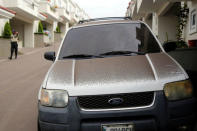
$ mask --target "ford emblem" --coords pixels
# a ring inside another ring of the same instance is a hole
[[[113,98],[109,99],[108,103],[112,105],[119,105],[123,103],[125,101],[121,98]]]

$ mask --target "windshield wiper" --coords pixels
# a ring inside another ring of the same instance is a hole
[[[78,59],[83,58],[105,58],[103,56],[99,56],[86,54],[73,54],[75,55],[70,55],[62,57],[63,58],[71,59],[74,58],[80,58]]]
[[[99,55],[102,55],[100,56],[114,55],[129,55],[134,54],[143,55],[147,54],[145,52],[141,52],[129,51],[109,51],[111,52],[107,52]]]

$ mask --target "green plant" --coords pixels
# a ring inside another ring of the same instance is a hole
[[[38,27],[38,33],[43,34],[44,33],[43,30],[43,26],[40,20]]]
[[[176,42],[177,48],[188,48],[188,46],[186,42],[184,41],[178,41]]]
[[[8,22],[7,21],[4,27],[3,34],[3,38],[11,38],[12,33],[10,23]]]
[[[57,26],[56,29],[56,33],[61,33],[59,26]]]
[[[183,37],[183,32],[184,28],[187,23],[187,20],[189,12],[189,8],[188,8],[186,3],[183,4],[185,5],[181,5],[181,3],[178,3],[177,6],[177,10],[176,15],[178,19],[178,24],[176,28],[177,30],[176,39],[177,37],[177,46],[180,47],[185,47],[185,43]]]

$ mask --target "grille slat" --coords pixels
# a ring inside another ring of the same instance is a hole
[[[151,105],[154,99],[154,92],[141,92],[143,93],[138,93],[120,94],[107,95],[91,96],[81,96],[77,98],[80,108],[93,110],[96,109],[108,109],[125,108],[129,108],[140,107],[147,106]],[[120,98],[124,100],[123,103],[122,103],[118,105],[113,105],[108,103],[108,101],[113,98]]]

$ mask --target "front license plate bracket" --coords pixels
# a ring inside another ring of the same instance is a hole
[[[122,123],[124,124],[120,123],[122,124],[116,123],[114,124],[102,124],[101,127],[101,131],[134,131],[134,124],[132,123]]]

